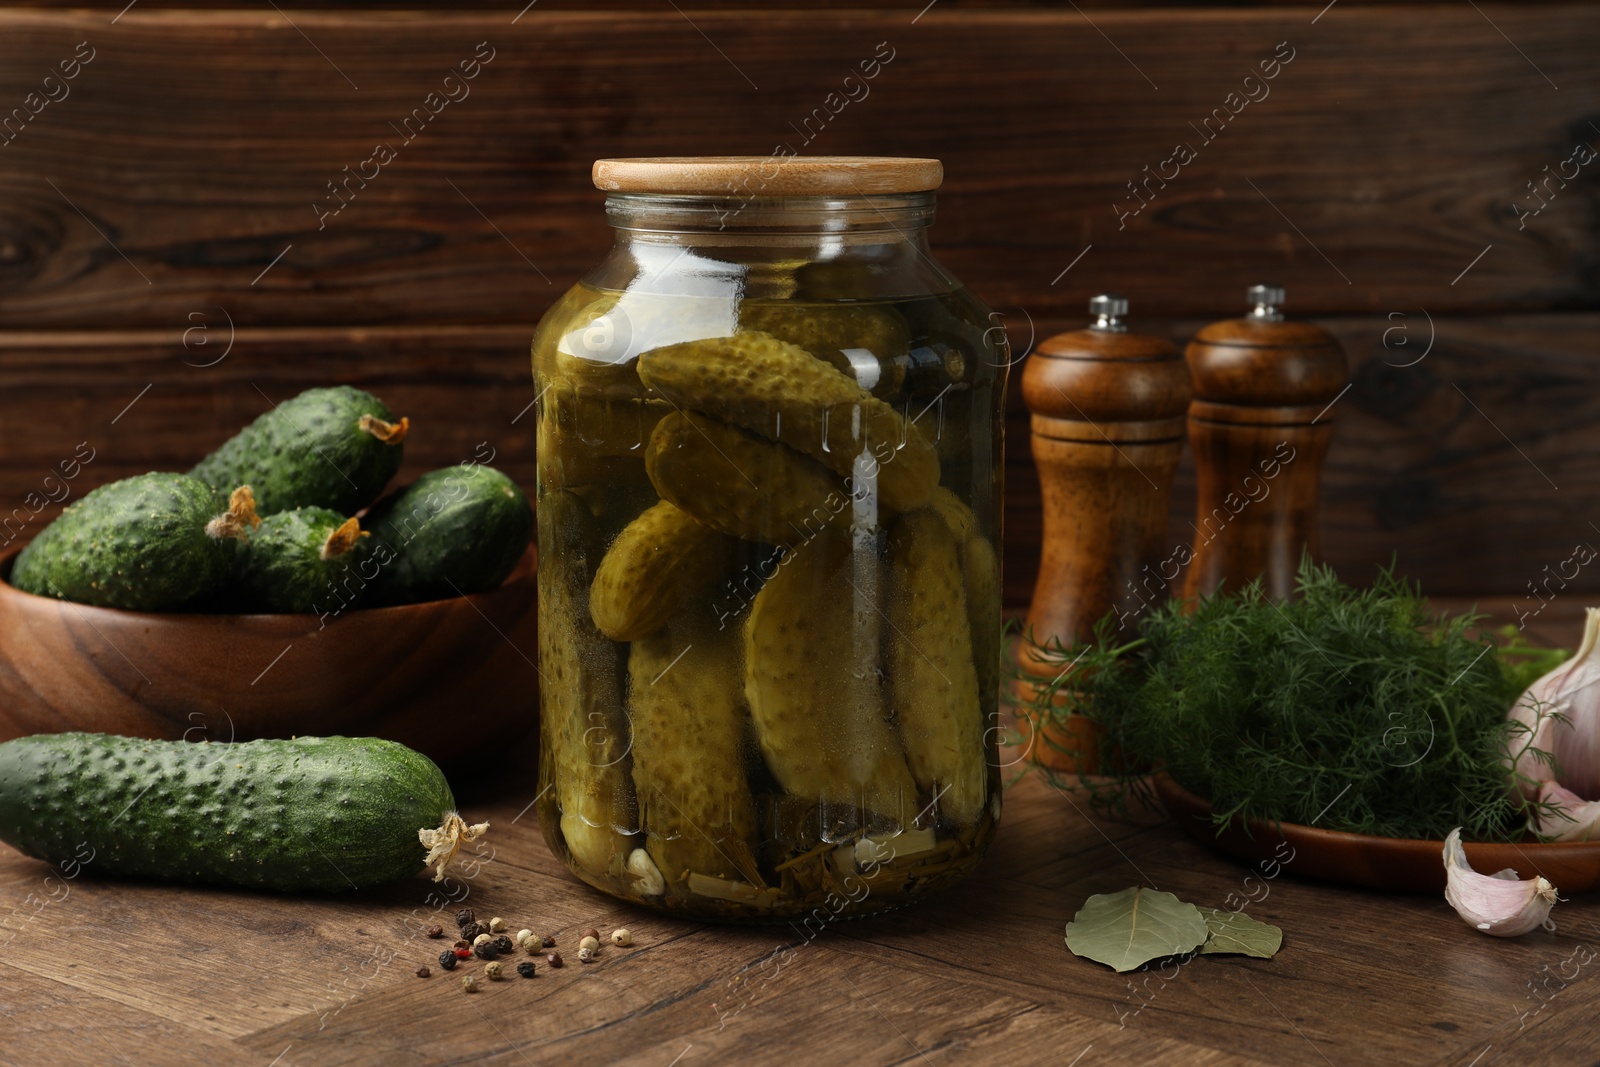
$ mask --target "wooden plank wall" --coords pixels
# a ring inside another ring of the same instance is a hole
[[[1325,321],[1348,346],[1356,384],[1339,403],[1324,514],[1326,555],[1352,577],[1393,556],[1432,593],[1518,593],[1600,533],[1597,252],[1596,164],[1573,163],[1576,144],[1600,145],[1600,11],[1576,4],[1148,6],[924,1],[865,10],[835,3],[754,9],[721,5],[470,3],[443,13],[399,9],[214,7],[0,8],[0,130],[0,511],[38,506],[45,476],[87,440],[96,453],[67,491],[154,467],[182,467],[241,422],[306,384],[348,380],[375,388],[418,422],[409,461],[416,470],[461,458],[489,440],[507,470],[532,485],[526,341],[541,311],[600,257],[610,237],[587,168],[596,156],[768,152],[782,142],[804,152],[938,155],[947,165],[934,248],[949,268],[1005,315],[1017,343],[1078,324],[1088,295],[1112,289],[1131,296],[1138,320],[1181,341],[1201,322],[1238,313],[1245,284],[1272,279],[1289,287],[1291,312]],[[1027,603],[1038,546],[1038,510],[1023,413],[1012,404],[1006,593],[1013,606]],[[395,128],[464,61],[478,63],[468,96],[446,106],[409,140]],[[397,155],[337,212],[328,188],[383,142]],[[864,96],[833,115],[824,103],[862,59],[890,56]],[[1196,153],[1174,178],[1142,184],[1182,141]],[[1191,478],[1174,497],[1172,535],[1184,539]],[[1572,587],[1600,590],[1600,567],[1583,570]],[[1196,130],[1212,114],[1228,121],[1209,141]],[[807,143],[797,128],[819,111],[825,121]]]

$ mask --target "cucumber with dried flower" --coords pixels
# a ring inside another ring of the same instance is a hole
[[[346,891],[411,877],[431,864],[440,878],[459,846],[480,836],[488,825],[468,826],[455,811],[453,795],[441,771],[428,758],[397,743],[374,738],[308,737],[223,744],[161,741],[88,733],[33,735],[0,744],[0,839],[30,856],[64,866],[70,863],[100,873],[295,891]]]
[[[258,522],[249,486],[239,487],[225,501],[205,483],[187,475],[154,472],[99,486],[68,507],[19,553],[10,576],[11,585],[26,592],[94,605],[144,611],[182,608],[214,592],[227,578],[236,541],[243,540]]]
[[[533,529],[533,514],[523,491],[506,475],[491,467],[464,464],[430,472],[374,508],[366,523],[382,547],[382,566],[375,581],[374,597],[384,603],[408,603],[485,591],[499,585],[510,575],[529,546]]]
[[[235,579],[243,608],[280,612],[313,612],[331,588],[341,588],[353,577],[356,589],[363,583],[355,568],[366,558],[368,532],[361,530],[358,520],[324,508],[299,508],[266,517],[239,552]]]
[[[399,418],[376,396],[349,386],[310,389],[276,405],[199,462],[189,473],[220,490],[247,483],[255,491],[258,513],[266,515],[299,507],[324,507],[349,515],[372,503],[399,469],[410,420]]]

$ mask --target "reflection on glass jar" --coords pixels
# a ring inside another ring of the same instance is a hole
[[[1008,355],[987,311],[931,259],[926,240],[940,168],[930,160],[756,159],[601,161],[595,169],[618,240],[605,260],[545,314],[533,342],[538,428],[542,746],[540,815],[548,843],[583,880],[625,900],[718,920],[777,921],[814,913],[859,914],[896,906],[969,873],[991,840],[1001,807],[994,745],[1000,650],[999,522],[1002,408]]]

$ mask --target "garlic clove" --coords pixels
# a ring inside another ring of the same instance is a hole
[[[1526,933],[1544,924],[1558,896],[1552,884],[1542,877],[1520,881],[1510,869],[1491,875],[1482,874],[1472,869],[1466,858],[1458,828],[1451,832],[1444,845],[1443,860],[1447,873],[1446,900],[1465,921],[1480,931],[1494,936],[1511,937]]]
[[[662,896],[665,891],[664,877],[655,863],[644,848],[634,848],[626,862],[627,871],[634,881],[634,887],[642,896]]]
[[[1554,781],[1559,767],[1561,784],[1581,798],[1600,798],[1600,608],[1587,608],[1583,638],[1575,654],[1531,685],[1507,716],[1535,733],[1530,749],[1538,749],[1554,757],[1554,765],[1525,750],[1517,761],[1515,785],[1528,800],[1535,800],[1546,783]],[[1565,721],[1554,719],[1550,712],[1560,712]]]
[[[1600,839],[1600,801],[1587,801],[1554,781],[1548,781],[1543,784],[1537,798],[1540,804],[1553,805],[1556,810],[1552,813],[1536,808],[1530,817],[1530,826],[1537,835],[1548,841],[1583,841]]]

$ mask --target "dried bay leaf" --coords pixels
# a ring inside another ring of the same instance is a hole
[[[1280,928],[1253,919],[1243,913],[1210,908],[1199,909],[1210,935],[1201,950],[1201,954],[1237,954],[1266,959],[1272,958],[1281,946],[1283,934]]]
[[[1201,946],[1211,934],[1200,910],[1168,893],[1135,887],[1113,894],[1092,895],[1065,928],[1066,946],[1077,955],[1109,965],[1119,973],[1133,970],[1152,960],[1189,952]]]

